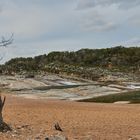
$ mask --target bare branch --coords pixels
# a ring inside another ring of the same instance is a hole
[[[0,47],[6,47],[11,44],[12,44],[14,39],[13,38],[14,34],[12,33],[11,37],[9,39],[5,39],[5,37],[2,37],[2,41],[0,43]]]

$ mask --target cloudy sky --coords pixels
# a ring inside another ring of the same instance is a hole
[[[117,45],[134,46],[140,46],[140,0],[0,0],[0,36],[4,36],[8,38],[14,32],[14,43],[9,47],[4,49],[0,48],[0,55],[4,55],[4,59],[0,62],[2,63],[14,57],[26,56],[33,56],[50,52],[51,51],[60,51],[67,50],[72,51],[77,50],[81,48],[99,48],[112,47]]]

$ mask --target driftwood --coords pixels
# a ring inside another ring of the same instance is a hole
[[[9,131],[12,129],[3,121],[3,117],[2,113],[3,109],[6,99],[5,95],[2,101],[2,98],[0,94],[0,131],[3,132]]]
[[[58,122],[54,125],[54,126],[56,130],[61,131],[63,131],[60,126]]]

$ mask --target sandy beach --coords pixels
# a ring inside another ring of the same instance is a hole
[[[140,138],[140,105],[118,104],[106,104],[84,103],[71,101],[55,100],[31,99],[27,99],[20,97],[14,97],[10,95],[6,95],[7,97],[6,104],[4,110],[4,120],[13,128],[13,132],[4,133],[0,133],[0,140],[44,140],[48,136],[56,134],[62,134],[54,129],[54,125],[57,121],[63,130],[62,135],[66,136],[71,140],[128,140],[132,138],[139,140]]]

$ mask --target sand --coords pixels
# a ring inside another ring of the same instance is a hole
[[[131,137],[135,138],[140,139],[140,105],[118,104],[103,104],[74,102],[74,101],[51,100],[31,99],[27,99],[19,97],[12,97],[11,95],[7,95],[6,104],[4,110],[4,120],[13,127],[13,132],[4,133],[0,133],[0,140],[44,140],[46,136],[52,135],[61,133],[54,129],[54,125],[57,121],[59,123],[64,132],[62,134],[67,136],[71,140],[127,140],[131,138]]]

